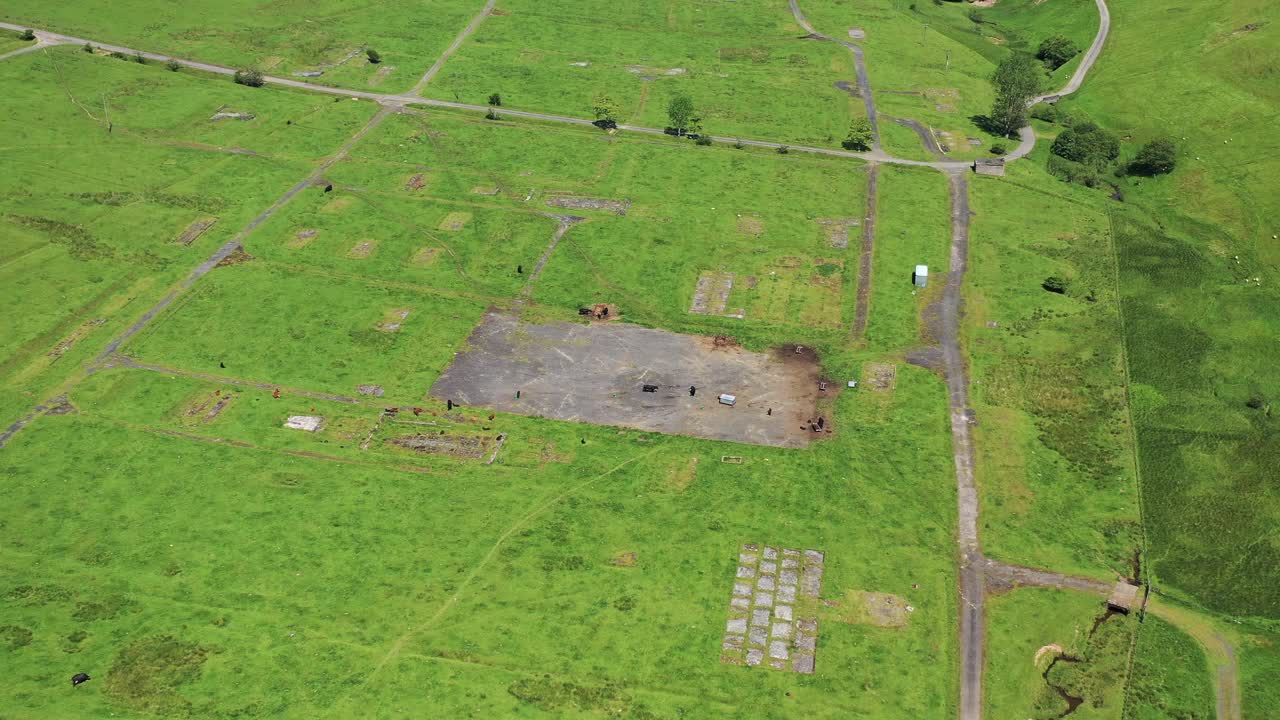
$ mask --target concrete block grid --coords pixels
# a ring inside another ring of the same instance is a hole
[[[816,616],[824,568],[824,554],[816,550],[781,549],[749,543],[741,547],[722,647],[721,662],[727,664],[770,667],[779,670],[810,674],[814,672],[818,625]]]

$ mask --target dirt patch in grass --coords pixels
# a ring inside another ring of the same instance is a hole
[[[319,212],[326,214],[336,214],[346,211],[354,202],[354,198],[350,196],[341,196],[333,199],[320,208]]]
[[[192,703],[177,692],[179,686],[197,679],[209,651],[195,643],[186,643],[170,636],[156,636],[135,641],[123,649],[115,658],[105,680],[105,693],[116,701],[132,709],[161,716],[182,717],[189,715],[192,709]]]
[[[612,212],[620,216],[625,216],[632,205],[629,200],[621,200],[568,196],[548,198],[544,203],[548,206],[553,207],[586,210],[599,210]]]
[[[354,259],[363,259],[368,257],[376,248],[376,242],[372,240],[362,240],[355,245],[347,252],[347,257]]]
[[[286,243],[286,247],[290,249],[300,249],[306,246],[317,236],[319,231],[314,229],[305,229],[296,233],[294,237]]]
[[[712,337],[680,334],[622,323],[523,323],[512,316],[492,311],[468,338],[466,348],[431,388],[432,397],[524,415],[782,447],[805,447],[818,437],[800,426],[816,415],[821,394],[818,388],[820,363],[811,349],[796,355],[791,349],[759,354],[739,347],[714,347]],[[718,404],[717,395],[724,393],[738,397],[734,407]],[[655,386],[655,392],[644,392],[645,384]]]
[[[425,267],[434,263],[441,252],[441,248],[435,247],[423,247],[414,253],[410,261],[411,265],[419,267]]]
[[[253,260],[253,256],[244,250],[243,247],[238,247],[231,253],[218,263],[216,267],[224,267],[236,265],[248,262]]]
[[[74,346],[74,344],[98,327],[102,326],[106,321],[105,317],[86,321],[79,326],[66,337],[59,341],[47,354],[48,357],[55,359],[59,358]]]
[[[723,315],[736,277],[735,273],[715,271],[706,271],[701,274],[695,288],[689,312],[693,314],[714,315]]]
[[[616,554],[612,559],[611,564],[618,567],[633,567],[637,564],[638,558],[638,553],[634,551],[629,551]]]
[[[392,446],[420,453],[445,455],[470,459],[480,459],[489,455],[496,441],[494,436],[459,435],[448,434],[444,430],[436,434],[421,433],[390,438],[386,442]]]
[[[405,185],[405,189],[411,191],[416,191],[421,189],[426,183],[426,179],[424,174],[418,173],[409,178]]]
[[[370,77],[368,82],[369,86],[380,86],[386,79],[396,68],[395,66],[383,65]]]
[[[860,221],[855,218],[821,218],[816,221],[822,229],[830,246],[839,249],[847,249],[849,245],[849,229],[860,226]]]
[[[180,411],[180,421],[184,424],[206,424],[212,422],[236,399],[236,393],[225,393],[220,390],[216,390],[211,393],[203,393],[190,400]]]
[[[401,328],[404,321],[411,313],[412,308],[397,308],[385,312],[382,321],[376,326],[379,331],[386,332],[398,332]]]
[[[205,217],[197,220],[191,223],[174,241],[177,244],[189,246],[205,232],[217,222],[217,217]]]
[[[471,189],[470,193],[475,195],[490,196],[494,196],[498,195],[500,191],[499,188],[492,186],[476,186]]]
[[[438,225],[438,230],[451,231],[458,231],[462,230],[472,217],[472,213],[460,211],[455,211],[449,213]]]
[[[699,457],[693,457],[685,461],[676,463],[669,471],[666,480],[667,488],[677,492],[684,492],[696,479]]]
[[[382,397],[384,393],[384,390],[381,386],[372,384],[357,385],[357,393],[365,396]]]
[[[907,626],[911,612],[915,610],[903,598],[889,593],[871,592],[856,590],[848,590],[841,602],[828,604],[834,608],[833,619],[849,624],[870,625],[885,628],[901,628]]]
[[[762,218],[754,215],[737,215],[737,232],[743,235],[756,237],[760,237],[764,231],[764,224]]]
[[[869,389],[876,392],[890,392],[896,387],[896,365],[891,363],[868,362],[863,364],[863,384]]]
[[[953,88],[931,88],[923,91],[924,97],[928,100],[935,103],[935,109],[940,112],[954,112],[960,97],[959,91]]]

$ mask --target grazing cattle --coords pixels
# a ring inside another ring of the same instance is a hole
[[[87,673],[76,673],[71,679],[73,687],[86,682],[92,678]]]
[[[690,386],[689,391],[689,395],[692,397],[696,396],[696,387],[694,386]]]

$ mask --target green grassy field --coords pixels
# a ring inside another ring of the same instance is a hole
[[[0,182],[0,222],[5,232],[3,301],[26,309],[9,317],[0,345],[0,368],[9,397],[0,403],[6,423],[35,402],[37,395],[66,375],[159,298],[175,282],[307,173],[312,165],[368,119],[374,110],[369,103],[338,102],[292,93],[261,93],[230,83],[87,55],[69,47],[16,57],[0,66],[0,82],[59,98],[48,104],[8,103],[0,119],[8,147],[7,166],[12,170]],[[256,114],[252,121],[209,120],[224,108]],[[194,223],[217,220],[187,245],[177,242]]]
[[[1034,161],[1010,168],[1009,178],[972,182],[973,242],[967,299],[966,335],[973,363],[974,396],[981,422],[976,430],[983,495],[984,544],[989,553],[1015,563],[1110,579],[1118,573],[1132,578],[1141,538],[1125,385],[1123,347],[1106,200],[1094,192],[1047,179]],[[1065,281],[1065,294],[1050,293],[1042,286],[1052,276]]]
[[[834,82],[854,80],[852,58],[843,47],[805,40],[783,0],[751,0],[729,4],[708,0],[688,2],[618,4],[592,0],[561,7],[529,0],[505,0],[498,5],[501,12],[488,20],[428,88],[427,96],[483,104],[490,93],[501,92],[505,106],[590,118],[593,97],[606,92],[620,105],[619,122],[665,128],[669,100],[680,92],[693,98],[707,133],[836,147],[847,134],[850,121],[865,114],[861,101],[834,87]]]
[[[0,297],[12,308],[0,331],[0,426],[63,391],[71,404],[36,420],[0,452],[6,504],[0,539],[0,666],[6,718],[89,717],[787,717],[948,718],[957,712],[955,485],[945,382],[904,359],[938,341],[935,308],[950,266],[947,179],[937,171],[881,165],[867,334],[852,338],[868,168],[855,161],[544,123],[409,109],[392,115],[243,239],[246,254],[212,271],[119,349],[127,363],[85,373],[101,349],[368,123],[373,103],[232,84],[228,79],[109,58],[68,46],[0,62],[0,87],[17,99],[0,109],[8,172],[0,180]],[[1028,588],[989,597],[985,707],[990,718],[1207,719],[1219,653],[1199,631],[1221,629],[1237,647],[1245,720],[1273,716],[1276,627],[1272,406],[1280,381],[1263,358],[1275,333],[1270,181],[1274,30],[1260,1],[1174,11],[1114,0],[1115,34],[1082,95],[1063,104],[1122,133],[1126,158],[1157,131],[1183,136],[1180,170],[1165,179],[1113,178],[1126,202],[1049,177],[1046,143],[1002,178],[971,181],[973,225],[961,332],[972,382],[984,552],[1001,560],[1106,580],[1128,574],[1145,543],[1143,578],[1202,614],[1192,637],[1159,619],[1103,615],[1100,597]],[[430,97],[476,103],[499,91],[508,107],[586,117],[598,91],[619,101],[622,121],[661,127],[674,94],[692,95],[711,133],[835,147],[864,104],[833,83],[854,79],[848,50],[805,38],[782,0],[573,6],[503,0],[425,91]],[[799,342],[820,352],[825,377],[864,380],[829,403],[838,432],[804,450],[784,450],[440,406],[426,395],[487,309],[518,311],[526,321],[576,321],[579,306],[610,302],[626,323],[732,338],[755,351]],[[413,84],[482,6],[450,0],[390,9],[383,4],[55,5],[16,0],[0,18],[107,41],[281,75],[334,63],[317,82],[398,93]],[[982,156],[996,140],[977,129],[992,100],[987,78],[997,61],[1060,31],[1086,46],[1097,24],[1089,0],[1004,0],[972,17],[965,3],[801,2],[816,28],[837,38],[860,26],[881,113],[922,121],[960,158]],[[738,548],[749,541],[826,552],[816,674],[802,676],[720,662]],[[907,158],[929,158],[914,131],[882,120],[884,147]],[[698,286],[732,277],[722,309],[691,313]],[[475,449],[430,453],[402,446],[430,432]],[[868,593],[886,593],[910,611],[879,625]],[[314,434],[282,427],[293,414],[326,418]],[[875,363],[894,368],[890,391],[867,388]],[[910,285],[916,263],[932,268],[926,291]],[[65,678],[83,670],[95,679],[72,692]],[[380,50],[381,67],[352,51]],[[386,405],[423,406],[390,417]]]
[[[396,22],[387,22],[388,3],[371,0],[359,2],[299,2],[288,0],[263,4],[254,0],[188,2],[136,0],[47,3],[36,0],[15,0],[0,10],[0,19],[97,41],[233,67],[256,67],[270,74],[286,76],[296,72],[322,70],[324,74],[309,81],[327,85],[394,92],[410,89],[485,4],[479,0],[432,0],[394,7]],[[369,64],[363,49],[375,49],[382,55],[382,64]]]
[[[1059,718],[1070,705],[1057,689],[1083,701],[1071,714],[1094,718],[1121,718],[1123,685],[1121,678],[1107,677],[1120,663],[1121,676],[1129,643],[1137,623],[1120,616],[1096,626],[1095,621],[1105,613],[1099,598],[1069,591],[1031,588],[988,597],[990,634],[987,670],[986,713],[993,718]]]

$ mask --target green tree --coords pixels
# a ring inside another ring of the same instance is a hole
[[[140,52],[135,52],[135,53],[132,59],[139,64],[146,64],[147,60],[145,56]]]
[[[370,64],[375,64],[381,63],[382,59],[379,52],[371,48],[366,50],[366,55]]]
[[[234,82],[251,87],[262,87],[265,83],[265,78],[262,72],[253,67],[236,71],[234,75]]]
[[[19,39],[25,41],[31,41],[36,39],[33,29],[26,29],[19,34]]]
[[[605,94],[600,94],[595,97],[593,101],[593,114],[596,120],[596,124],[602,127],[610,127],[615,126],[619,107],[616,102],[609,96]]]
[[[500,93],[492,93],[488,98],[488,104],[491,106],[498,107],[502,105],[502,99]]]
[[[89,53],[91,54],[95,52],[94,47],[90,44],[86,43],[82,48],[83,52]]]
[[[1029,55],[1016,53],[1000,63],[992,77],[996,95],[990,119],[995,131],[1011,136],[1027,124],[1028,102],[1040,91],[1042,70],[1038,63]]]
[[[1058,135],[1051,147],[1051,152],[1063,158],[1095,168],[1103,167],[1118,157],[1120,149],[1119,140],[1115,135],[1091,122],[1080,122],[1068,128]]]
[[[859,118],[852,122],[847,138],[841,143],[845,149],[857,151],[868,151],[873,147],[874,137],[871,124],[868,118]]]
[[[1172,139],[1167,137],[1159,137],[1145,144],[1139,151],[1134,160],[1130,165],[1130,170],[1139,174],[1148,175],[1166,174],[1172,171],[1176,166],[1177,148]]]
[[[1064,35],[1054,35],[1044,40],[1039,47],[1036,57],[1044,62],[1050,70],[1055,70],[1063,65],[1080,52],[1079,48],[1074,41]]]
[[[166,63],[166,68],[172,72],[177,72],[181,69],[182,65],[174,59],[169,59]]]
[[[671,127],[675,129],[679,135],[683,135],[689,128],[691,121],[695,121],[695,109],[692,99],[682,93],[672,98],[668,106],[668,113]]]

